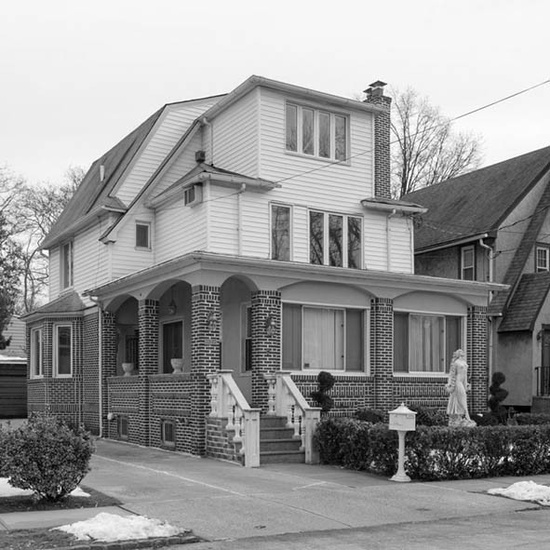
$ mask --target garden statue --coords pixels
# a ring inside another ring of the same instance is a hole
[[[465,360],[465,354],[463,350],[457,349],[453,354],[448,381],[445,388],[449,396],[447,411],[449,418],[449,426],[454,427],[469,427],[477,425],[470,417],[468,411],[467,396],[467,392],[470,388],[467,377],[468,366]]]

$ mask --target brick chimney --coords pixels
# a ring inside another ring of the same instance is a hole
[[[390,132],[391,98],[384,95],[384,88],[387,84],[381,81],[376,81],[369,85],[369,88],[364,91],[366,95],[364,102],[384,107],[384,112],[376,113],[374,123],[374,131],[375,143],[374,148],[375,170],[375,189],[374,196],[380,198],[391,198],[391,168],[390,145]]]

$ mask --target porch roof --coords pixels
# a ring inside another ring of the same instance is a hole
[[[145,299],[161,283],[168,280],[184,280],[191,284],[220,285],[231,276],[244,276],[255,282],[264,290],[278,290],[295,283],[304,281],[346,284],[364,288],[377,297],[393,298],[408,292],[418,291],[455,294],[467,301],[479,305],[486,305],[489,291],[497,292],[506,289],[506,285],[483,282],[478,282],[375,270],[361,270],[309,264],[301,262],[288,262],[205,252],[192,252],[120,278],[101,286],[86,290],[82,295],[95,297],[108,301],[124,293]]]

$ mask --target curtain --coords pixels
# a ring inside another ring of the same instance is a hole
[[[344,366],[344,311],[321,308],[304,308],[304,342],[303,346],[304,354],[304,368],[317,369],[343,370]]]

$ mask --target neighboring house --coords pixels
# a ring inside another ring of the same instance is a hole
[[[389,99],[383,95],[383,82],[371,85],[365,103],[254,76],[228,94],[166,105],[93,164],[75,195],[42,245],[50,254],[50,303],[26,317],[30,344],[29,410],[47,410],[82,422],[103,436],[199,454],[243,460],[248,465],[259,464],[258,428],[283,415],[291,437],[312,461],[310,435],[319,414],[309,399],[320,370],[330,371],[336,377],[334,414],[351,414],[361,406],[388,410],[403,401],[434,407],[445,406],[444,384],[450,355],[458,346],[467,349],[472,372],[472,409],[484,410],[487,391],[486,347],[486,308],[488,292],[499,285],[413,275],[413,217],[424,211],[419,205],[390,199]],[[266,451],[262,443],[262,460],[277,459]]]
[[[12,317],[2,336],[9,340],[9,345],[4,349],[0,351],[0,418],[14,418],[27,417],[27,367],[26,350],[25,323],[16,317]]]
[[[509,285],[509,289],[498,292],[492,300],[488,311],[490,324],[489,343],[492,371],[503,371],[507,379],[504,387],[510,392],[505,404],[521,409],[541,410],[547,401],[539,398],[550,395],[550,229],[550,146],[467,174],[407,195],[404,199],[418,202],[429,209],[418,221],[415,233],[415,273],[479,281],[492,281]]]

